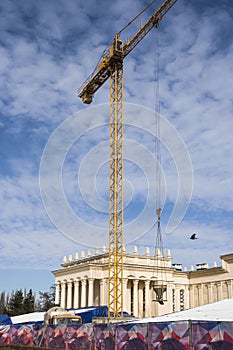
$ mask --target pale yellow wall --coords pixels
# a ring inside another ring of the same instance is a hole
[[[131,289],[134,280],[138,280],[138,285],[134,291],[139,302],[134,306],[139,313],[135,316],[144,317],[146,312],[143,306],[143,289],[148,282],[149,284],[148,295],[145,297],[148,303],[149,317],[157,316],[175,311],[179,311],[182,306],[185,309],[217,301],[226,298],[233,298],[233,254],[229,254],[221,257],[222,266],[196,271],[177,271],[172,266],[172,257],[167,253],[166,257],[160,261],[153,256],[148,256],[148,249],[146,255],[130,254],[126,254],[124,258],[124,278],[125,282],[124,299],[124,311],[131,312]],[[60,286],[66,282],[66,287],[71,281],[74,289],[74,282],[79,280],[79,294],[82,294],[82,287],[86,294],[85,299],[87,304],[89,292],[89,278],[94,279],[92,305],[100,305],[102,299],[102,304],[107,305],[108,301],[107,285],[108,275],[108,254],[100,254],[95,256],[90,256],[86,258],[72,260],[70,255],[68,261],[65,259],[60,269],[53,272],[55,279],[55,283]],[[153,284],[157,279],[162,280],[167,286],[167,300],[163,306],[154,301],[155,297],[153,290]],[[67,300],[67,295],[63,295],[62,300]],[[184,293],[183,304],[181,305],[181,299]],[[86,287],[81,285],[84,279]],[[79,296],[79,303],[80,305],[81,296]],[[63,294],[65,289],[63,287]],[[72,299],[74,298],[74,291]],[[72,300],[72,303],[76,302]]]

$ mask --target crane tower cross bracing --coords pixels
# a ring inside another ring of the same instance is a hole
[[[123,198],[123,189],[124,167],[123,155],[124,133],[124,105],[123,60],[150,31],[153,27],[157,26],[159,22],[170,9],[175,4],[177,0],[165,0],[149,19],[132,38],[125,43],[120,38],[120,32],[116,34],[110,48],[104,52],[97,67],[78,91],[78,95],[84,103],[90,104],[96,91],[110,78],[110,172],[109,195],[109,236],[108,259],[108,316],[118,317],[123,315],[123,233],[124,221]]]

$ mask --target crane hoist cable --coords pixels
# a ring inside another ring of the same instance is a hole
[[[162,233],[161,226],[162,200],[161,202],[161,168],[161,144],[160,115],[160,69],[159,60],[160,56],[159,37],[159,27],[157,26],[155,33],[155,47],[155,81],[154,89],[155,109],[155,143],[154,147],[155,153],[155,166],[156,170],[155,172],[156,204],[157,226],[156,230],[155,249],[155,261],[156,277],[157,279],[153,286],[154,291],[156,295],[156,301],[162,305],[166,299],[165,295],[166,289],[166,276],[164,254]]]
[[[155,153],[156,169],[155,179],[156,183],[155,182],[156,194],[156,210],[160,209],[161,211],[161,158],[160,127],[160,74],[160,70],[159,57],[160,53],[159,42],[159,27],[158,25],[155,31],[155,48],[154,77],[154,97],[155,105],[154,109],[155,121],[155,142],[154,149]]]

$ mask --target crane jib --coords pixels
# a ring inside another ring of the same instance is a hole
[[[78,91],[78,96],[82,99],[83,103],[89,104],[93,101],[93,96],[98,89],[109,79],[111,75],[111,71],[113,67],[116,62],[120,67],[123,63],[123,60],[137,45],[150,31],[154,27],[155,27],[172,6],[176,3],[177,0],[166,0],[160,7],[141,28],[134,36],[132,39],[127,41],[127,43],[123,46],[123,41],[119,39],[118,35],[117,33],[112,44],[111,43],[109,54],[104,54],[102,55],[100,63],[97,68],[89,77],[81,87]]]

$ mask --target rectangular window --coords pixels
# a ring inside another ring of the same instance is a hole
[[[132,285],[130,290],[131,298],[131,302],[130,307],[131,315],[133,315],[133,300],[134,302],[133,293],[133,287]]]
[[[175,289],[172,289],[172,309],[174,313],[175,311]]]
[[[143,312],[145,312],[145,287],[143,287]]]
[[[180,311],[183,311],[184,309],[184,291],[182,288],[180,291]]]

